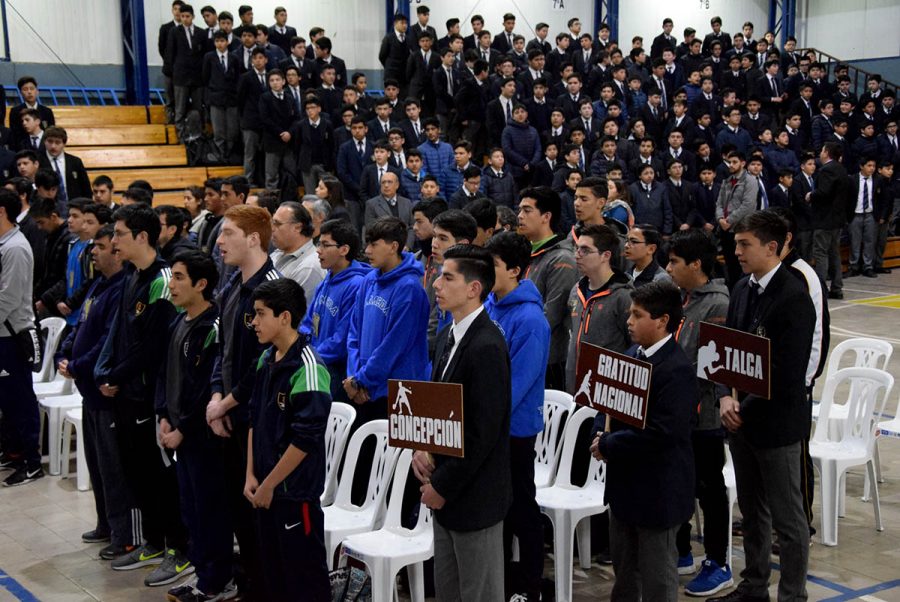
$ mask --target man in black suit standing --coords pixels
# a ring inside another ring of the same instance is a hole
[[[284,51],[285,55],[290,55],[291,51],[291,40],[297,36],[297,31],[294,27],[286,26],[287,16],[287,10],[282,6],[277,6],[274,11],[275,24],[269,27],[269,43],[279,47]]]
[[[270,90],[262,94],[259,100],[259,110],[262,127],[262,144],[265,155],[265,187],[271,190],[278,189],[280,176],[283,171],[293,175],[295,170],[295,164],[292,150],[294,145],[292,133],[294,129],[294,121],[299,117],[296,113],[294,100],[291,94],[284,90],[285,80],[283,73],[278,68],[267,73]]]
[[[209,52],[204,56],[202,66],[202,81],[206,91],[206,103],[209,109],[215,143],[223,158],[227,158],[236,144],[239,134],[239,119],[237,105],[237,84],[239,76],[239,60],[228,52],[228,35],[220,30],[214,34],[214,50]]]
[[[336,152],[332,123],[327,115],[322,113],[321,105],[316,96],[312,95],[302,104],[305,115],[298,115],[299,121],[295,123],[295,147],[299,147],[298,156],[298,170],[302,178],[302,183],[306,191],[311,191],[315,189],[322,175],[326,172],[334,173]]]
[[[451,47],[439,50],[440,66],[432,71],[432,86],[435,93],[435,113],[440,123],[442,132],[448,132],[452,117],[455,113],[455,103],[454,98],[459,89],[461,77],[454,67],[455,56]]]
[[[434,511],[435,590],[439,600],[504,600],[503,521],[511,504],[512,492],[509,456],[509,429],[511,406],[511,382],[509,353],[503,336],[484,310],[483,303],[494,286],[495,272],[490,252],[471,245],[458,245],[445,251],[441,276],[433,283],[440,310],[452,314],[453,322],[437,335],[432,381],[462,384],[465,458],[454,458],[437,454],[432,460],[427,453],[415,452],[413,463],[414,472],[421,482],[422,502]]]
[[[435,106],[435,92],[432,82],[432,72],[441,66],[441,60],[438,53],[433,50],[434,39],[431,33],[427,31],[420,35],[418,42],[419,47],[409,55],[406,65],[405,74],[405,79],[408,83],[409,89],[406,97],[419,100],[426,115],[430,116],[434,114]],[[398,115],[395,119],[400,120]]]
[[[671,18],[665,18],[662,25],[664,31],[654,39],[652,43],[650,55],[651,59],[661,58],[663,50],[669,48],[674,51],[676,47],[676,39],[671,33],[674,25]]]
[[[237,97],[244,153],[243,164],[246,178],[251,182],[258,182],[256,175],[256,157],[260,149],[260,135],[262,128],[259,110],[259,99],[268,88],[265,68],[267,61],[265,51],[260,48],[255,48],[252,53],[251,64],[251,69],[239,77],[238,84]]]
[[[495,35],[490,47],[497,51],[502,55],[506,55],[513,52],[513,40],[515,35],[513,31],[515,27],[516,19],[515,15],[511,13],[506,13],[503,17],[503,31]]]
[[[160,27],[158,37],[158,51],[163,61],[163,70],[164,84],[166,95],[166,101],[165,108],[167,119],[167,123],[174,123],[174,89],[172,83],[171,65],[168,61],[168,38],[173,29],[181,25],[181,8],[184,3],[182,0],[174,0],[171,5],[171,9],[173,20],[165,23]]]
[[[627,325],[630,338],[636,344],[626,354],[653,365],[645,428],[641,429],[613,420],[607,433],[604,429],[605,415],[597,414],[591,451],[595,459],[607,461],[605,500],[610,510],[610,548],[616,577],[611,599],[676,600],[678,592],[678,555],[674,538],[682,523],[690,518],[694,511],[695,475],[691,437],[694,406],[699,395],[696,377],[690,361],[675,339],[674,333],[679,329],[683,317],[681,296],[677,286],[667,281],[649,283],[631,292],[632,301]],[[652,491],[667,491],[665,496],[652,495]]]
[[[411,51],[407,41],[407,30],[408,24],[406,16],[398,13],[394,15],[394,29],[383,37],[379,53],[379,61],[383,67],[383,80],[393,79],[400,83],[402,89],[406,89],[406,66]]]
[[[473,29],[473,33],[465,37],[464,40],[463,50],[475,49],[479,44],[479,35],[484,28],[484,20],[482,16],[477,13],[470,18],[470,23]]]
[[[540,21],[535,27],[536,37],[529,41],[526,46],[526,52],[536,49],[540,51],[545,56],[549,54],[553,49],[550,43],[546,39],[549,32],[549,24]]]
[[[840,242],[841,232],[846,221],[849,183],[846,170],[841,163],[841,147],[835,142],[826,142],[820,152],[821,167],[817,173],[814,190],[805,194],[805,201],[810,205],[812,212],[813,238],[813,258],[816,272],[823,282],[831,281],[828,297],[832,299],[842,299],[842,269],[840,253]]]
[[[771,342],[770,398],[741,393],[735,396],[729,387],[717,385],[722,425],[729,431],[729,444],[734,463],[740,509],[743,517],[744,543],[746,567],[741,574],[742,579],[736,590],[727,595],[710,599],[721,602],[751,602],[768,600],[772,530],[776,531],[780,547],[781,571],[777,598],[784,600],[802,600],[807,598],[806,585],[810,535],[801,492],[802,441],[809,436],[811,421],[806,385],[806,376],[816,319],[815,311],[807,286],[781,263],[780,253],[787,237],[787,225],[775,212],[764,211],[751,214],[735,225],[736,253],[745,275],[732,290],[726,322],[727,327],[767,337]]]
[[[39,163],[41,168],[47,168],[53,170],[61,180],[57,196],[57,201],[64,206],[69,199],[92,197],[92,191],[89,179],[81,159],[66,152],[67,134],[65,129],[55,126],[51,126],[43,133],[44,151],[39,153]]]
[[[183,4],[181,10],[182,27],[173,29],[168,38],[167,45],[168,60],[172,67],[172,76],[174,91],[175,125],[180,139],[184,140],[185,134],[184,129],[188,111],[201,111],[203,93],[202,84],[202,61],[206,48],[206,37],[205,30],[193,24],[194,10],[190,4]]]
[[[425,32],[431,33],[432,40],[436,42],[438,38],[436,31],[429,23],[430,13],[429,6],[421,5],[416,8],[417,22],[409,28],[408,33],[407,42],[410,52],[416,52],[419,48],[419,40]]]

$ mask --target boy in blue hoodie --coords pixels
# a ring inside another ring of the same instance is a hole
[[[522,582],[515,589],[530,600],[539,600],[543,567],[543,534],[539,509],[535,499],[534,467],[536,435],[543,430],[543,403],[546,368],[549,354],[550,328],[543,312],[543,300],[535,285],[523,277],[531,260],[531,243],[522,235],[511,232],[502,232],[489,239],[485,247],[493,257],[495,269],[495,284],[485,303],[485,310],[503,334],[509,348],[512,371],[512,403],[510,425],[510,460],[513,494],[513,501],[505,522],[506,542],[515,534],[519,541]]]
[[[347,374],[347,337],[359,289],[365,276],[372,270],[354,259],[358,256],[361,242],[357,230],[344,220],[330,220],[322,223],[317,249],[318,257],[322,268],[327,270],[326,278],[317,286],[300,328],[300,332],[308,336],[310,345],[318,352],[328,369],[331,381],[331,395],[334,400],[350,402],[341,384]]]
[[[325,432],[331,404],[329,374],[322,360],[298,332],[299,323],[307,308],[301,286],[289,279],[277,279],[262,283],[252,293],[254,316],[252,323],[261,344],[271,345],[259,357],[250,405],[251,424],[248,436],[248,454],[244,495],[256,510],[257,538],[266,592],[260,599],[323,602],[331,599],[324,541],[324,518],[319,500],[324,490],[325,462]]]

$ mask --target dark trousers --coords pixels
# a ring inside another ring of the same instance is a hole
[[[204,593],[212,595],[218,594],[232,578],[233,533],[227,505],[221,502],[226,498],[224,474],[224,442],[214,435],[205,433],[191,438],[186,437],[177,450],[177,473],[180,492],[181,513],[190,536],[188,557],[195,568],[198,579],[197,588]]]
[[[177,479],[172,461],[166,466],[161,449],[158,445],[155,417],[151,406],[145,402],[131,399],[116,398],[114,414],[119,447],[127,483],[134,495],[141,514],[143,538],[151,545],[159,549],[173,548],[182,551],[187,549],[187,532],[180,518]]]
[[[566,390],[565,384],[565,370],[566,366],[565,362],[559,362],[561,363],[548,364],[545,377],[545,388],[553,390],[564,391]]]
[[[0,409],[3,415],[3,421],[9,428],[10,437],[4,437],[4,445],[10,448],[3,450],[15,455],[19,455],[31,471],[40,467],[41,458],[39,444],[40,420],[37,399],[33,390],[31,369],[24,359],[16,342],[11,336],[0,337],[0,379]]]
[[[725,566],[727,558],[728,531],[731,528],[728,521],[728,497],[722,470],[725,463],[724,440],[719,436],[708,434],[699,434],[695,432],[692,436],[696,479],[696,494],[703,513],[703,542],[707,558],[714,561],[721,567]],[[676,541],[679,556],[687,556],[691,551],[691,522],[685,522],[678,531]]]
[[[883,268],[886,245],[889,234],[890,225],[889,220],[880,220],[877,224],[877,232],[874,259],[874,267],[877,269]]]
[[[798,232],[796,247],[802,259],[803,259],[808,263],[812,264],[813,258],[813,230],[802,230]]]
[[[258,545],[260,549],[265,581],[269,595],[267,599],[273,602],[330,602],[331,594],[324,541],[324,516],[318,501],[294,501],[275,498],[268,509],[256,509]]]
[[[831,285],[829,291],[835,293],[842,292],[842,269],[840,253],[840,245],[841,229],[830,230],[820,229],[814,231],[813,240],[813,256],[814,262],[813,266],[821,281],[826,282],[831,278]]]
[[[718,230],[721,249],[725,261],[726,271],[726,281],[730,289],[743,277],[743,271],[735,255],[735,239],[733,231]]]
[[[140,515],[129,487],[125,485],[126,478],[121,459],[113,410],[91,409],[85,405],[83,412],[83,420],[85,456],[94,495],[98,530],[110,533],[111,543],[117,545],[140,545],[142,539],[140,529]]]
[[[540,510],[535,500],[536,490],[534,481],[535,437],[516,437],[510,436],[510,464],[513,492],[513,500],[504,523],[504,539],[507,563],[509,565],[512,536],[518,537],[521,586],[517,584],[516,591],[527,593],[530,598],[537,599],[540,594],[543,565],[543,524]]]
[[[678,598],[677,552],[675,543],[677,526],[666,529],[652,529],[640,527],[617,520],[615,514],[610,510],[609,514],[610,530],[610,546],[615,574],[615,580],[611,594],[610,601],[638,601],[642,599],[657,602],[676,602]]]
[[[351,500],[353,504],[360,505],[364,502],[368,489],[369,479],[376,448],[376,441],[371,437],[365,441],[361,447],[355,470],[351,492]],[[361,405],[353,404],[357,413],[349,435],[351,438],[362,425],[374,420],[387,418],[387,397],[381,397]]]

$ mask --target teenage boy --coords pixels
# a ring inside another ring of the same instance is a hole
[[[125,476],[116,434],[112,400],[102,395],[94,378],[93,370],[107,336],[121,297],[125,273],[122,269],[122,261],[112,247],[113,225],[106,225],[95,235],[91,253],[95,267],[100,274],[88,291],[76,326],[62,344],[56,358],[58,372],[65,377],[73,379],[83,400],[83,416],[85,456],[92,486],[97,516],[96,528],[81,535],[84,543],[111,542],[99,552],[101,559],[109,560],[132,550],[141,543],[136,537],[136,510],[129,487],[123,485]]]
[[[741,267],[735,255],[735,236],[733,230],[735,224],[755,211],[759,189],[758,181],[745,170],[746,156],[738,151],[731,151],[726,157],[729,174],[721,186],[716,205],[717,230],[726,264],[727,282],[731,288],[741,277]]]
[[[23,126],[22,115],[24,111],[31,110],[37,111],[37,120],[42,130],[55,125],[55,118],[51,108],[41,104],[39,98],[38,84],[35,78],[31,76],[22,76],[17,82],[17,87],[24,102],[10,108],[9,113],[10,141],[9,146],[14,149],[19,148],[38,148],[32,144]]]
[[[485,247],[493,257],[495,281],[492,291],[485,303],[485,310],[500,328],[509,348],[512,383],[512,400],[510,424],[510,465],[513,496],[512,504],[505,520],[506,542],[514,535],[518,538],[522,581],[513,588],[529,600],[539,600],[543,567],[543,543],[540,514],[535,498],[534,465],[536,435],[543,430],[543,398],[550,338],[549,326],[543,314],[543,300],[532,282],[523,278],[531,259],[531,245],[524,236],[511,232],[502,232],[489,239]]]
[[[456,209],[452,209],[443,212],[436,216],[432,222],[432,238],[431,257],[433,268],[431,273],[427,272],[423,280],[430,305],[428,328],[429,357],[434,357],[434,346],[438,331],[450,322],[450,315],[442,311],[436,302],[433,283],[440,274],[445,251],[458,244],[471,244],[477,236],[477,223],[474,217],[464,211]]]
[[[55,126],[50,126],[44,133],[43,140],[45,152],[39,155],[40,167],[52,169],[60,179],[60,183],[57,198],[58,202],[65,204],[69,199],[82,198],[91,198],[92,194],[89,177],[80,158],[65,152],[65,146],[67,142],[67,133],[65,129]]]
[[[295,164],[292,147],[295,120],[299,118],[292,96],[284,91],[285,80],[282,72],[276,68],[268,72],[267,79],[270,90],[262,94],[259,99],[259,110],[262,127],[262,146],[265,153],[265,187],[271,190],[279,189],[282,172],[294,176]]]
[[[37,153],[41,153],[44,149],[44,132],[38,111],[34,109],[23,109],[19,115],[21,123],[22,135],[17,148],[19,150],[31,150]]]
[[[482,179],[482,170],[475,166],[470,164],[463,173],[463,182],[461,187],[449,197],[449,207],[453,209],[461,209],[471,202],[478,199],[484,198],[481,185]]]
[[[81,306],[84,293],[96,275],[90,253],[93,239],[102,226],[109,222],[112,214],[107,208],[99,206],[84,199],[74,199],[69,203],[70,211],[68,220],[69,230],[78,237],[70,244],[64,285],[53,292],[57,302],[54,309],[64,316],[69,326],[74,326],[78,321],[78,310]]]
[[[2,482],[6,486],[21,485],[43,477],[40,448],[38,442],[40,427],[37,400],[32,387],[30,366],[23,353],[17,335],[36,324],[31,304],[33,270],[33,257],[29,243],[17,226],[16,219],[21,212],[21,202],[16,192],[0,188],[0,262],[4,268],[0,272],[0,327],[0,371],[8,375],[3,378],[4,392],[0,406],[4,416],[4,427],[10,436],[4,436],[3,467],[15,471]]]
[[[250,53],[250,66],[247,71],[240,76],[237,86],[237,100],[240,117],[240,127],[244,149],[243,160],[244,176],[252,182],[258,181],[256,173],[257,169],[256,158],[261,149],[260,138],[263,127],[262,119],[259,110],[261,96],[268,90],[268,81],[266,77],[266,53],[260,48],[254,47]]]
[[[706,596],[714,594],[733,585],[731,566],[727,566],[728,522],[728,499],[722,470],[725,463],[724,435],[718,410],[714,383],[704,379],[698,379],[699,399],[697,417],[691,437],[694,454],[694,466],[696,478],[696,496],[703,509],[703,544],[706,557],[700,568],[700,573],[685,586],[685,593],[692,596]],[[670,245],[667,271],[682,292],[684,318],[676,339],[696,369],[699,328],[702,321],[724,326],[729,302],[728,290],[723,281],[711,279],[716,264],[717,248],[708,235],[701,230],[693,229],[674,234]],[[681,525],[676,537],[679,574],[692,574],[696,570],[691,549],[691,523],[687,521]]]
[[[401,196],[408,198],[415,205],[420,201],[422,192],[422,185],[426,175],[422,167],[422,157],[421,153],[416,147],[408,151],[405,151],[406,159],[406,163],[405,167],[400,174],[400,190]]]
[[[436,118],[427,118],[423,121],[426,139],[417,149],[422,153],[423,163],[423,168],[425,172],[436,177],[444,194],[448,197],[452,194],[449,190],[450,171],[454,163],[454,151],[451,145],[441,140],[441,128]]]
[[[225,284],[220,286],[216,304],[220,307],[219,350],[212,376],[212,394],[206,410],[207,422],[218,436],[225,438],[225,504],[229,505],[235,535],[239,544],[242,564],[248,575],[248,587],[252,592],[263,586],[251,506],[243,496],[247,451],[246,445],[249,422],[248,406],[255,376],[254,366],[263,348],[256,338],[252,323],[254,312],[251,298],[254,290],[264,282],[281,278],[267,252],[271,238],[272,221],[267,209],[240,204],[230,207],[225,213],[216,244],[226,265],[236,268]]]
[[[209,107],[210,119],[213,130],[214,141],[222,158],[228,158],[235,147],[239,136],[239,119],[237,103],[237,86],[240,73],[239,60],[228,51],[228,34],[220,30],[213,35],[214,48],[203,57],[201,78],[206,90],[206,102]]]
[[[52,292],[55,286],[64,286],[69,246],[74,237],[68,230],[67,221],[61,218],[55,199],[36,196],[29,211],[29,215],[34,219],[38,226],[46,235],[46,245],[42,271],[35,275],[34,292],[34,309],[39,318],[46,317],[56,304],[56,300]]]
[[[324,517],[319,501],[324,489],[325,461],[325,432],[331,404],[329,373],[321,359],[297,331],[306,309],[305,299],[299,285],[287,278],[262,283],[253,293],[253,325],[260,344],[269,345],[257,361],[250,404],[251,426],[247,436],[248,453],[244,495],[256,510],[257,544],[261,552],[264,579],[270,599],[317,602],[329,600],[331,596],[324,540]]]
[[[422,502],[434,511],[435,557],[435,591],[440,600],[499,600],[504,598],[503,557],[503,523],[511,504],[512,495],[509,438],[511,403],[510,355],[504,337],[482,306],[494,284],[495,271],[489,251],[470,245],[460,245],[447,251],[442,276],[434,283],[439,307],[453,316],[453,323],[440,332],[432,381],[462,384],[466,458],[453,458],[437,454],[433,458],[419,451],[414,456],[413,470],[421,482]]]
[[[417,249],[414,253],[415,257],[423,264],[425,271],[424,281],[427,289],[429,285],[437,276],[432,273],[436,271],[433,266],[432,245],[434,233],[433,222],[436,217],[448,209],[446,201],[441,198],[425,198],[413,207],[413,232],[416,238]],[[428,299],[433,304],[433,296]]]
[[[187,534],[179,515],[177,479],[170,455],[161,453],[156,441],[156,425],[154,409],[155,384],[168,340],[165,334],[176,313],[170,299],[167,284],[172,272],[155,250],[161,226],[158,217],[148,205],[136,204],[118,209],[113,218],[115,222],[112,243],[120,259],[125,262],[123,290],[116,314],[94,372],[101,394],[112,400],[119,446],[127,484],[131,489],[141,513],[143,545],[112,561],[113,570],[130,570],[149,565],[160,565],[143,580],[147,586],[164,585],[192,572],[194,568],[183,554],[187,547]]]
[[[678,587],[677,554],[674,536],[682,523],[690,518],[694,510],[694,463],[690,439],[692,418],[697,397],[697,382],[690,361],[674,339],[682,320],[681,295],[671,282],[653,282],[632,292],[628,321],[629,336],[636,344],[627,354],[653,365],[645,428],[641,429],[612,419],[608,432],[604,430],[605,415],[598,413],[594,423],[594,435],[591,451],[595,459],[606,461],[606,501],[609,505],[610,540],[615,578],[612,599],[676,600]],[[667,496],[655,496],[651,492],[665,490]]]
[[[614,266],[614,256],[619,250],[619,238],[610,227],[602,225],[587,225],[576,231],[575,246],[575,259],[580,279],[570,289],[567,306],[570,311],[571,331],[566,366],[566,390],[573,394],[579,383],[575,382],[577,360],[581,343],[586,342],[621,353],[625,352],[631,344],[627,327],[628,311],[630,304],[630,293],[634,288],[630,278],[623,272]]]
[[[565,390],[566,354],[569,343],[570,314],[567,304],[573,286],[578,278],[575,257],[565,237],[556,234],[561,211],[561,202],[558,194],[547,187],[535,187],[522,190],[518,216],[519,233],[524,235],[532,245],[532,260],[524,276],[533,282],[541,294],[544,305],[544,312],[551,329],[551,339],[547,370],[546,387],[552,389]]]
[[[660,266],[656,259],[656,255],[661,243],[661,236],[656,228],[648,224],[637,224],[628,231],[625,243],[625,258],[634,265],[627,272],[636,289],[651,282],[664,280],[668,281],[670,278],[665,269]]]
[[[300,328],[301,332],[309,336],[311,346],[316,350],[328,369],[332,400],[350,402],[340,383],[346,378],[347,362],[347,337],[359,289],[370,268],[356,260],[360,251],[360,238],[357,230],[344,220],[330,220],[321,224],[317,252],[321,268],[327,272],[323,281],[317,285]]]
[[[504,151],[499,148],[490,149],[489,163],[482,171],[482,186],[485,196],[497,205],[504,205],[514,209],[516,202],[517,185],[509,169],[505,169],[505,158]]]
[[[177,453],[176,473],[178,478],[182,517],[190,535],[189,559],[196,570],[197,581],[171,588],[167,598],[182,601],[226,600],[235,597],[237,590],[231,577],[233,542],[224,489],[223,441],[210,433],[205,418],[205,407],[210,395],[210,382],[217,349],[219,310],[212,300],[219,276],[214,261],[199,250],[186,250],[174,256],[168,288],[173,304],[182,310],[169,327],[169,341],[156,389],[156,412],[159,419],[159,442],[162,447]]]

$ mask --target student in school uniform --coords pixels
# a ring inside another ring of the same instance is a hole
[[[90,182],[81,158],[64,151],[68,140],[66,130],[56,126],[51,126],[45,131],[43,136],[44,152],[38,155],[41,167],[53,170],[60,179],[60,184],[57,199],[61,204],[65,204],[69,199],[93,197]]]
[[[270,90],[261,95],[259,101],[259,112],[262,125],[262,144],[265,155],[265,185],[267,189],[278,189],[282,172],[293,175],[296,168],[293,153],[293,139],[294,123],[298,116],[295,111],[295,105],[290,94],[284,91],[285,80],[282,71],[275,69],[267,73]]]
[[[206,91],[206,103],[209,109],[215,143],[223,157],[229,157],[232,150],[236,145],[240,134],[237,95],[237,87],[239,75],[239,61],[228,50],[228,37],[223,31],[217,31],[213,37],[214,49],[204,56],[202,66],[202,81]]]
[[[244,175],[251,183],[258,181],[256,160],[261,147],[260,140],[263,127],[261,117],[259,112],[260,98],[268,89],[268,82],[265,69],[267,59],[264,50],[255,47],[252,52],[252,68],[241,76],[238,82],[237,95],[238,108],[241,116],[240,125],[244,149],[243,165],[244,169]]]
[[[287,25],[287,11],[283,6],[279,6],[274,9],[275,23],[269,27],[269,39],[270,43],[281,48],[285,54],[290,54],[291,48],[291,42],[297,35],[297,30],[293,27]]]
[[[52,109],[40,103],[38,85],[36,79],[31,76],[22,76],[17,82],[17,88],[22,97],[24,102],[10,108],[8,113],[10,130],[9,139],[9,145],[11,149],[26,148],[26,133],[22,124],[21,115],[27,109],[35,110],[42,129],[55,125],[55,119]]]
[[[180,140],[185,136],[185,122],[189,111],[198,112],[202,110],[203,91],[202,86],[202,60],[206,50],[206,31],[193,23],[194,9],[190,4],[184,4],[181,8],[181,27],[173,30],[167,38],[167,60],[172,66],[172,78],[174,89],[174,120]]]

